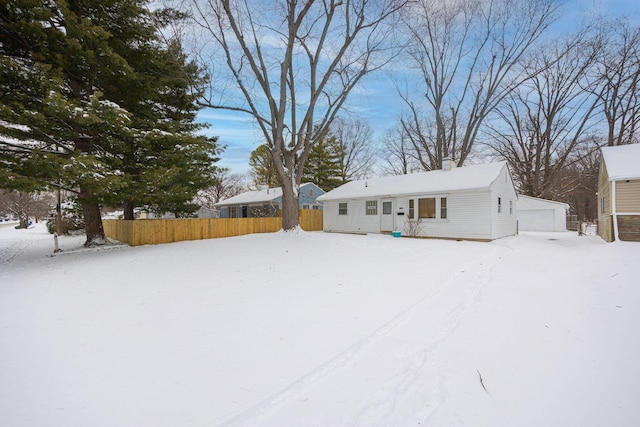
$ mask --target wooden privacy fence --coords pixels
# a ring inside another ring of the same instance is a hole
[[[152,244],[168,243],[189,240],[196,240],[237,236],[256,233],[276,232],[282,228],[282,217],[269,217],[267,218],[222,218],[164,219],[126,220],[103,220],[105,235],[109,238],[134,246]],[[300,227],[306,231],[321,231],[323,227],[323,221],[322,210],[300,210]]]

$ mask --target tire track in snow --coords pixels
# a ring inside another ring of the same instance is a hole
[[[6,271],[10,265],[14,263],[16,259],[21,255],[26,252],[31,243],[30,241],[26,240],[24,241],[14,241],[8,246],[0,248],[0,271]]]
[[[458,277],[470,268],[475,266],[483,260],[492,257],[498,248],[492,246],[491,251],[479,260],[475,259],[464,264],[460,268],[451,278],[442,282],[434,293],[428,294],[406,308],[368,335],[361,339],[345,350],[291,383],[284,388],[272,394],[251,407],[236,414],[217,424],[218,426],[255,425],[260,419],[276,409],[303,390],[336,371],[352,366],[355,360],[364,353],[378,340],[388,335],[423,305],[439,298],[450,289],[450,284],[455,282]],[[422,352],[418,368],[426,362],[427,354],[439,346],[456,328],[466,311],[473,303],[484,286],[480,286],[466,302],[460,305],[456,305],[449,314],[445,323],[434,343]],[[410,378],[415,369],[410,369],[403,378]]]
[[[496,255],[498,248],[493,246],[489,253],[472,263],[482,265],[479,269],[468,271],[465,267],[462,271],[475,274],[474,284],[460,303],[455,303],[446,307],[447,313],[446,318],[434,339],[408,359],[395,381],[387,387],[385,391],[381,393],[382,398],[370,403],[359,412],[349,425],[394,425],[398,420],[393,417],[395,413],[413,413],[398,409],[398,405],[404,402],[424,398],[426,388],[431,389],[427,396],[426,408],[421,417],[425,425],[429,425],[429,418],[446,399],[445,389],[441,378],[437,378],[431,383],[425,383],[420,373],[440,347],[455,331],[461,323],[470,307],[477,302],[482,291],[491,281],[494,263],[485,263]],[[437,303],[437,297],[445,298],[449,296],[442,292],[435,298],[431,299],[430,303]],[[451,281],[456,280],[463,272],[458,272]],[[424,401],[416,407],[425,407]],[[504,255],[499,258],[501,263],[504,259]],[[402,420],[407,423],[414,420]],[[393,396],[392,401],[387,398]]]

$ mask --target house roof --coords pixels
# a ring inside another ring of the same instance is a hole
[[[242,204],[244,205],[251,204],[269,202],[274,200],[282,195],[282,190],[279,186],[275,188],[271,188],[259,190],[248,191],[226,199],[215,204],[215,206],[222,206]]]
[[[216,207],[232,205],[246,205],[270,202],[282,196],[282,191],[281,187],[271,188],[258,190],[248,191],[226,199],[215,204]],[[303,183],[300,187],[301,189],[312,183]]]
[[[528,196],[518,194],[518,199],[517,201],[518,209],[525,208],[525,207],[534,208],[544,206],[554,205],[563,207],[565,209],[569,209],[570,207],[567,203],[561,202],[545,199]]]
[[[608,147],[603,147],[601,151],[608,175],[609,181],[631,179],[640,179],[640,143]]]
[[[319,197],[318,201],[374,197],[378,197],[446,192],[489,188],[506,165],[506,162],[491,163],[454,168],[448,171],[437,170],[412,174],[383,177],[349,182]]]

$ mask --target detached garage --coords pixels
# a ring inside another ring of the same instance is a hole
[[[516,202],[516,216],[518,223],[518,231],[533,231],[556,232],[567,231],[566,226],[566,217],[569,205],[565,203],[532,197],[528,196],[518,195],[518,199]]]

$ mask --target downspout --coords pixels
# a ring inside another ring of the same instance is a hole
[[[614,240],[620,240],[619,237],[618,223],[616,203],[616,182],[617,181],[613,180],[611,185],[612,210],[613,223],[614,233]]]

